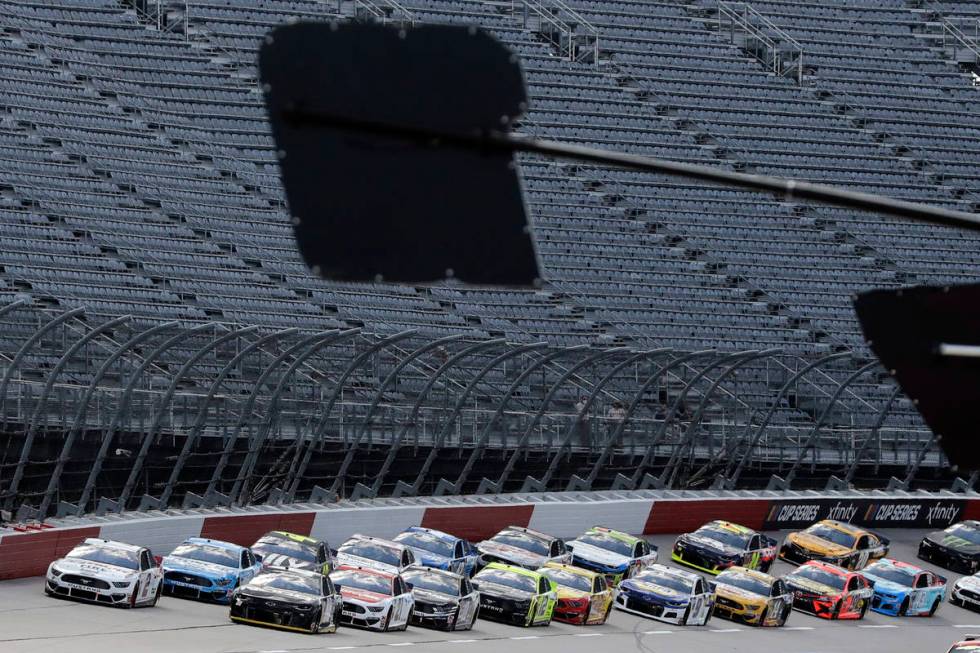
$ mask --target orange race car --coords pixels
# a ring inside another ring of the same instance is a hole
[[[801,531],[787,534],[779,553],[779,558],[792,564],[801,564],[811,560],[826,562],[849,569],[860,570],[870,562],[886,556],[889,549],[889,540],[880,535],[850,524],[833,520],[822,520]]]
[[[834,565],[817,561],[809,561],[791,573],[783,577],[787,587],[793,595],[793,609],[827,619],[862,619],[872,604],[873,590],[869,581],[860,574]]]

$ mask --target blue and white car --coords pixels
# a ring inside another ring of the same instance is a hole
[[[657,620],[680,625],[706,625],[712,616],[716,595],[707,582],[698,574],[665,566],[661,564],[654,564],[647,567],[634,576],[621,581],[613,604],[617,609]]]
[[[234,589],[247,583],[262,570],[262,565],[248,548],[231,543],[203,538],[189,538],[175,548],[171,554],[162,559],[164,593],[178,597],[213,601],[226,604],[230,602]]]
[[[608,528],[599,526],[595,526],[565,545],[572,553],[572,565],[603,574],[611,585],[615,586],[624,578],[634,575],[644,568],[657,561],[658,549],[641,538]]]
[[[872,611],[894,616],[932,616],[945,599],[947,581],[944,577],[911,564],[887,558],[877,561],[860,572],[873,586],[874,593],[871,606]]]
[[[394,538],[394,541],[409,547],[415,556],[417,562],[425,567],[445,570],[462,575],[473,576],[479,553],[468,541],[438,530],[412,526]]]

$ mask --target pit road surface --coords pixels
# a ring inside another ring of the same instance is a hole
[[[47,653],[66,650],[75,653],[138,653],[148,651],[172,651],[178,653],[278,653],[310,651],[359,651],[379,653],[401,649],[421,653],[585,653],[634,651],[684,653],[728,652],[763,653],[866,653],[943,652],[966,633],[980,633],[980,614],[944,603],[933,618],[896,618],[869,612],[863,621],[830,622],[794,611],[784,629],[758,629],[714,617],[706,627],[675,626],[614,610],[605,626],[580,627],[553,622],[550,626],[526,629],[479,620],[471,631],[448,633],[410,626],[406,632],[380,633],[342,627],[337,633],[314,636],[230,623],[226,607],[162,596],[156,608],[129,610],[66,601],[45,597],[41,577],[0,582],[0,650],[4,653]],[[952,582],[960,576],[918,560],[915,554],[923,531],[893,530],[884,533],[893,540],[890,556],[935,570]],[[673,536],[654,536],[648,539],[659,547],[660,561],[669,564]],[[781,576],[794,568],[778,560],[772,572]],[[781,542],[785,532],[770,533]]]

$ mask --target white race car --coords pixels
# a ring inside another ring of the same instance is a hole
[[[404,544],[384,539],[358,534],[354,534],[339,547],[335,558],[337,567],[344,566],[359,568],[368,568],[397,574],[403,570],[416,565],[416,559],[411,549]]]
[[[698,574],[665,566],[661,564],[653,564],[620,583],[614,604],[617,609],[666,622],[682,625],[706,625],[710,619],[714,610],[715,594],[706,581]]]
[[[342,566],[330,574],[330,578],[341,595],[342,599],[341,623],[349,625],[384,631],[395,630],[406,630],[414,608],[414,597],[407,584],[400,575],[380,570],[345,567]]]
[[[119,542],[92,538],[88,538],[69,552],[66,556],[51,563],[46,573],[45,594],[125,607],[155,606],[161,592],[163,572],[149,549]]]
[[[964,607],[974,611],[980,611],[980,574],[969,575],[962,577],[952,584],[949,600],[952,604]]]

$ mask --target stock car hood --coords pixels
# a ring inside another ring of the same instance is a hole
[[[974,544],[967,540],[954,535],[948,534],[942,531],[938,531],[927,534],[926,539],[939,546],[967,555],[973,556],[980,555],[980,545]]]
[[[827,556],[840,556],[849,553],[851,549],[816,536],[800,532],[789,536],[791,541],[796,544],[820,555]]]
[[[629,579],[621,583],[620,587],[626,589],[648,594],[673,603],[682,603],[689,600],[689,595],[675,590],[668,587],[645,581],[633,579]]]
[[[482,594],[517,601],[529,601],[534,597],[534,593],[519,590],[506,586],[484,581],[482,582],[478,581],[478,591]]]
[[[137,571],[102,563],[68,558],[64,558],[55,562],[54,566],[61,572],[96,577],[110,582],[114,581],[119,582],[131,579],[137,575]]]
[[[397,573],[400,571],[400,567],[375,560],[342,552],[338,552],[336,556],[336,566],[345,566],[366,568],[383,571]]]
[[[574,541],[568,544],[571,546],[573,555],[589,561],[595,563],[612,568],[624,568],[628,567],[632,559],[630,557],[606,550],[587,543]]]
[[[874,590],[890,594],[903,594],[909,591],[912,588],[882,578],[871,574],[863,574],[867,579],[873,583]]]
[[[410,547],[418,563],[424,566],[439,569],[451,569],[453,560],[454,559],[444,556],[422,549]]]
[[[841,593],[841,590],[832,587],[809,579],[798,577],[794,577],[791,575],[785,579],[788,584],[795,588],[799,588],[805,591],[818,594],[825,596],[835,596]]]
[[[187,558],[171,556],[163,557],[162,567],[168,571],[184,571],[213,578],[219,578],[234,577],[238,575],[238,569],[212,563],[204,562]]]
[[[695,546],[723,556],[734,556],[739,554],[740,550],[725,544],[717,540],[704,536],[690,533],[680,536],[679,541],[686,544]]]
[[[270,589],[247,586],[239,591],[240,595],[246,596],[258,599],[265,599],[298,604],[318,604],[318,598],[312,595],[300,592],[278,589]]]
[[[980,592],[980,578],[976,575],[972,575],[970,576],[965,576],[956,581],[955,585],[960,588],[967,589]]]
[[[417,602],[421,602],[429,604],[441,605],[448,604],[454,604],[459,601],[458,597],[444,593],[421,589],[412,589],[412,593]]]
[[[766,602],[766,597],[744,589],[722,583],[717,583],[716,590],[717,595],[739,600],[744,603],[755,604]]]
[[[592,593],[568,587],[559,585],[557,592],[557,599],[576,599],[589,598]]]
[[[548,557],[514,546],[499,543],[487,540],[479,543],[476,548],[482,553],[485,553],[507,561],[513,562],[519,566],[536,568],[542,566],[548,561]]]
[[[273,553],[269,554],[262,554],[262,563],[264,566],[277,567],[287,567],[290,569],[296,569],[312,571],[316,571],[322,568],[322,566],[312,562],[278,553]]]
[[[360,589],[347,587],[342,587],[340,592],[343,598],[357,600],[366,603],[381,603],[391,598],[390,595],[378,593]]]

